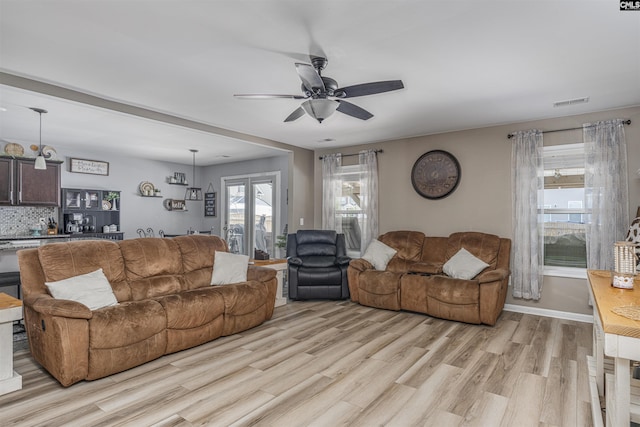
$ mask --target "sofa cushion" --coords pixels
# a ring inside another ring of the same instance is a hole
[[[376,239],[372,239],[365,252],[362,256],[362,258],[369,262],[376,270],[384,271],[386,268],[388,263],[394,256],[397,252],[397,250],[383,243]]]
[[[167,322],[164,309],[159,302],[152,300],[135,301],[125,302],[115,306],[106,307],[95,311],[89,323],[90,348],[110,349],[128,346],[142,341],[165,330]]]
[[[160,297],[156,299],[163,307],[166,313],[167,325],[167,354],[205,343],[222,335],[223,329],[224,299],[215,287],[206,287]]]
[[[209,286],[211,282],[212,270],[214,259],[215,251],[221,251],[228,252],[228,248],[225,241],[217,236],[199,235],[189,235],[172,238],[177,243],[182,255],[183,268],[186,285],[188,289],[194,289],[202,287]]]
[[[89,365],[86,379],[92,380],[126,370],[162,356],[167,350],[166,318],[164,310],[157,301],[149,300],[143,301],[131,301],[97,310],[89,321]]]
[[[96,271],[82,275],[72,277],[54,282],[44,282],[53,298],[75,301],[85,305],[91,310],[95,310],[100,308],[118,304],[118,302],[107,279],[101,268]]]
[[[182,258],[178,245],[171,239],[159,238],[139,238],[121,241],[120,246],[126,267],[125,272],[131,288],[132,300],[138,301],[149,298],[176,293],[186,289],[183,273]]]
[[[224,285],[245,282],[247,277],[247,273],[249,258],[247,255],[238,254],[234,254],[226,252],[215,251],[213,270],[211,281],[211,285]]]
[[[83,240],[40,246],[37,251],[45,282],[54,282],[102,269],[105,276],[109,282],[118,301],[131,300],[131,291],[126,277],[123,257],[118,243],[107,240]]]
[[[230,335],[250,328],[258,325],[266,320],[268,311],[267,305],[268,297],[268,292],[266,287],[262,283],[252,281],[232,286],[221,286],[213,288],[222,295],[224,302],[224,324],[223,335]]]
[[[459,279],[469,280],[473,278],[486,268],[490,266],[489,265],[471,254],[470,252],[463,248],[461,248],[458,252],[445,263],[442,268],[444,273],[451,277]]]

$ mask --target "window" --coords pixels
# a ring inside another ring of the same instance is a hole
[[[544,147],[543,163],[544,167],[544,187],[543,220],[544,256],[545,274],[554,271],[579,268],[586,269],[585,199],[584,182],[584,143],[564,145]]]
[[[364,213],[362,209],[360,196],[361,194],[360,169],[359,165],[353,165],[340,167],[341,189],[341,193],[338,197],[335,214],[336,216],[336,224],[341,224],[341,232],[344,232],[348,255],[354,257],[359,257],[361,250],[361,228],[364,217]]]

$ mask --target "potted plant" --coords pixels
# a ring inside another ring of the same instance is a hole
[[[275,245],[279,250],[279,252],[278,256],[283,259],[282,253],[284,252],[285,257],[286,255],[286,248],[287,238],[286,234],[282,234],[284,235],[280,235],[276,236],[276,240]]]
[[[113,210],[117,210],[117,207],[116,202],[119,198],[119,193],[111,191],[105,196],[105,200],[109,201],[111,204],[111,209]]]

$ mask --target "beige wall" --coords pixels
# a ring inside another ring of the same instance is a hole
[[[507,136],[510,132],[535,128],[546,130],[580,127],[584,123],[615,118],[631,119],[633,123],[625,128],[628,151],[630,213],[633,217],[640,202],[640,180],[634,172],[640,167],[640,107],[634,107],[582,115],[461,131],[340,149],[317,151],[315,158],[315,227],[320,228],[321,208],[321,167],[318,155],[334,152],[353,153],[365,148],[383,149],[385,153],[379,154],[379,177],[380,233],[393,230],[406,229],[422,231],[428,235],[445,236],[453,232],[473,230],[496,234],[505,237],[511,237],[511,186],[510,182],[511,144]],[[419,156],[432,149],[441,149],[451,152],[461,164],[462,174],[460,184],[454,193],[445,199],[431,200],[420,197],[413,189],[410,178],[411,168]],[[588,303],[586,280],[546,277],[544,283],[541,301],[533,302],[508,297],[507,303],[586,314],[591,312]],[[582,141],[581,131],[545,133],[545,146]]]

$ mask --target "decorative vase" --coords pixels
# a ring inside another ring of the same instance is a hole
[[[112,202],[111,210],[113,211],[117,211],[117,200],[119,199],[114,199],[116,198],[112,199],[111,204]]]

